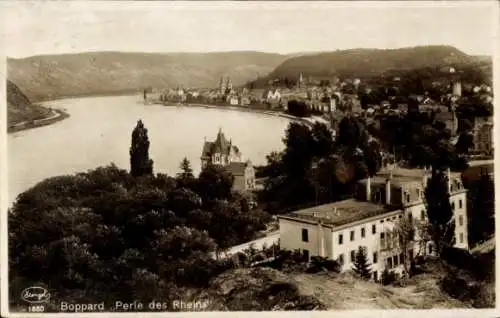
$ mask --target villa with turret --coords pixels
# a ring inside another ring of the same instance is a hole
[[[255,173],[254,168],[250,160],[244,161],[242,154],[237,146],[233,144],[231,138],[228,141],[220,128],[215,141],[206,141],[205,139],[201,156],[201,168],[203,169],[210,165],[216,165],[225,167],[234,176],[233,189],[237,191],[250,191],[255,189]]]
[[[378,280],[385,268],[402,274],[404,257],[396,228],[400,219],[404,217],[410,222],[424,224],[427,220],[425,197],[424,193],[427,181],[431,176],[431,171],[423,169],[407,169],[392,167],[381,171],[374,176],[359,181],[358,190],[354,198],[313,207],[293,212],[279,217],[280,247],[286,250],[299,250],[308,260],[312,256],[320,256],[335,260],[340,264],[343,271],[352,269],[358,247],[362,245],[366,249],[374,280]],[[460,174],[448,171],[448,189],[455,222],[455,247],[468,250],[466,190],[462,184]],[[418,236],[420,231],[416,230],[410,247],[407,251],[410,260],[419,255],[435,255],[435,244],[428,238]]]

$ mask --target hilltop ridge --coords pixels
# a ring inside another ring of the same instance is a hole
[[[400,72],[423,68],[449,66],[460,67],[488,63],[487,58],[475,57],[471,56],[451,46],[437,45],[433,46],[422,46],[393,49],[354,49],[298,55],[287,59],[272,71],[267,77],[260,79],[260,82],[266,82],[271,79],[288,77],[295,79],[300,72],[307,77],[327,78],[338,77],[363,79],[379,76],[388,72]]]
[[[35,100],[52,99],[66,97],[128,93],[137,91],[149,86],[158,87],[170,86],[201,87],[216,87],[221,76],[230,76],[234,85],[239,85],[256,78],[258,74],[266,75],[284,60],[286,56],[278,54],[248,51],[234,52],[196,53],[143,53],[111,52],[94,52],[54,55],[43,55],[17,59],[8,58],[7,63],[9,79],[20,87],[30,99]]]

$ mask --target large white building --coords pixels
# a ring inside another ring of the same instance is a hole
[[[432,172],[421,169],[390,168],[382,171],[372,178],[361,180],[354,198],[297,211],[279,217],[280,235],[280,248],[286,250],[299,250],[307,257],[320,256],[339,261],[343,271],[352,269],[355,254],[359,246],[365,246],[375,281],[380,277],[385,268],[402,273],[403,250],[400,245],[395,227],[404,216],[415,224],[426,222],[426,206],[424,202],[424,190]],[[455,219],[455,247],[468,249],[466,198],[467,190],[463,187],[459,173],[448,173],[450,199]],[[410,259],[417,255],[434,254],[434,244],[417,236],[419,231],[415,231],[413,247],[409,253]]]

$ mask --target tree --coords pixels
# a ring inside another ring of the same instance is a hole
[[[470,211],[468,214],[469,220],[468,224],[469,244],[473,246],[473,245],[489,238],[494,232],[495,225],[494,214],[494,206],[495,198],[494,183],[491,177],[488,173],[482,173],[480,180],[471,184],[469,187],[469,195],[471,203]]]
[[[130,149],[131,176],[138,177],[146,175],[153,175],[153,161],[149,157],[149,149],[150,143],[148,137],[147,130],[144,126],[140,119],[132,133],[132,141]]]
[[[371,264],[369,263],[365,247],[359,246],[355,256],[353,271],[362,278],[365,279],[370,279],[371,277],[371,269],[370,271]]]
[[[185,157],[184,157],[180,165],[181,172],[177,174],[177,179],[184,185],[185,185],[190,181],[194,179],[193,171],[191,167],[190,161]]]
[[[322,123],[316,122],[311,129],[311,133],[313,141],[313,149],[312,149],[314,156],[319,157],[325,157],[333,153],[334,149],[334,143],[331,131],[326,125]]]
[[[450,197],[448,189],[448,181],[443,172],[438,170],[433,167],[432,172],[432,177],[428,180],[425,192],[427,211],[427,215],[430,226],[431,235],[439,255],[441,253],[443,245],[451,244],[454,238],[455,226],[453,218],[453,212],[450,201]]]
[[[290,100],[287,105],[288,113],[294,116],[299,117],[308,117],[310,116],[310,112],[309,108],[305,102],[301,101],[294,100]]]
[[[457,143],[455,145],[455,149],[458,154],[468,154],[470,150],[474,147],[473,138],[472,134],[466,133],[461,133],[459,136]]]
[[[198,181],[198,191],[204,200],[227,199],[231,198],[231,191],[234,180],[234,176],[225,168],[210,164],[203,169],[199,176]]]
[[[286,132],[286,135],[283,141],[286,147],[283,156],[283,160],[284,168],[287,174],[287,175],[302,178],[307,174],[311,166],[312,159],[314,154],[313,149],[313,139],[310,128],[305,125],[292,122],[290,123]]]
[[[394,230],[399,240],[399,245],[402,252],[403,258],[402,262],[406,273],[409,273],[410,259],[409,253],[410,254],[414,246],[415,230],[416,226],[415,221],[405,216],[399,220]]]

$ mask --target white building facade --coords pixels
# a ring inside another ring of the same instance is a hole
[[[379,279],[385,268],[399,273],[403,272],[404,249],[400,242],[396,229],[400,220],[404,219],[416,225],[425,223],[427,218],[424,197],[424,190],[431,171],[402,169],[394,169],[390,172],[383,172],[372,178],[361,180],[356,198],[318,206],[279,216],[280,236],[280,248],[286,250],[298,250],[307,257],[320,256],[335,260],[341,265],[342,271],[352,270],[355,254],[360,246],[365,247],[374,280]],[[448,173],[451,205],[454,211],[455,225],[455,247],[468,250],[466,198],[467,192],[463,187],[459,174]],[[414,257],[435,254],[434,244],[427,238],[421,237],[417,228],[407,256],[410,260]]]

